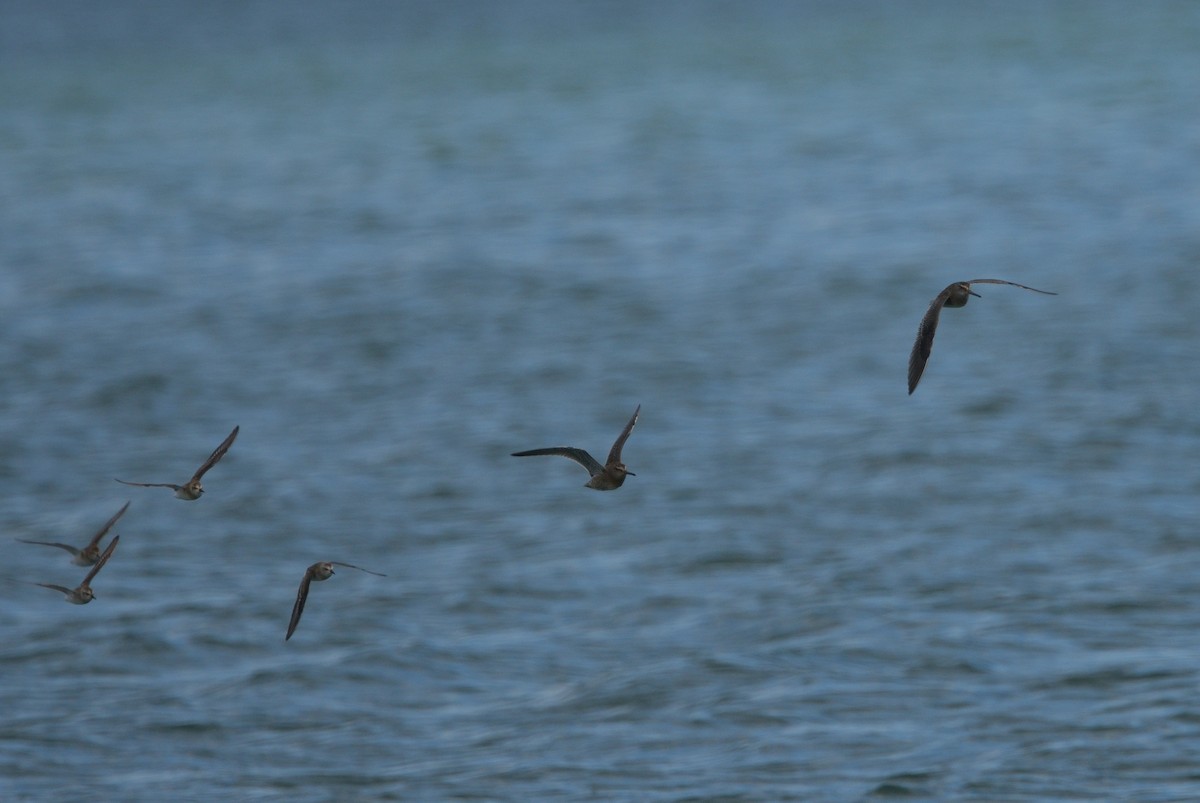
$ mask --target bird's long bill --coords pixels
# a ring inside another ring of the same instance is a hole
[[[968,288],[968,290],[967,291],[969,295],[976,297],[981,297],[979,294],[973,291]]]
[[[627,470],[626,472],[625,472],[627,476],[637,476],[635,473]]]

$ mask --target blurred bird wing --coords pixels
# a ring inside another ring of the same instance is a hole
[[[67,551],[76,557],[83,551],[70,545],[56,542],[50,542],[22,539],[16,539],[23,543],[45,545],[56,547]]]
[[[634,428],[639,417],[640,411],[640,403],[623,430],[614,443],[608,456],[608,464],[618,463],[621,462],[621,453],[624,445]]]
[[[290,619],[285,641],[290,639],[296,628],[304,610],[315,568],[319,564],[315,564],[307,569],[303,578],[299,586]]]
[[[119,535],[113,537],[109,544],[93,566],[80,586],[87,586],[106,563],[112,555],[120,539]]]
[[[223,442],[212,452],[208,458],[192,477],[192,481],[197,481],[222,458],[231,446],[239,433],[240,429],[240,425],[235,427]]]
[[[111,517],[93,537],[89,542],[87,546],[92,547],[96,546],[99,542],[122,516],[128,508],[131,503],[127,501],[117,513]]]
[[[965,284],[999,284],[1012,286],[1043,294],[1053,295],[1057,295],[1057,292],[1046,291],[1020,284],[1006,280],[994,279],[975,279]]]
[[[358,570],[370,574],[383,577],[386,577],[387,575],[360,567],[355,565],[334,561],[326,561],[334,565],[335,565]]]
[[[574,447],[548,447],[550,448],[537,449],[514,453],[513,456],[562,456],[574,461],[588,470],[590,475],[594,476],[602,472],[604,467],[595,460],[589,453],[582,449]]]
[[[932,344],[937,328],[941,312],[955,285],[948,286],[934,298],[919,325],[917,335],[910,353],[908,369],[908,394],[912,394],[922,375],[931,351]]]

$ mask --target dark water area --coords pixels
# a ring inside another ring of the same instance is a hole
[[[9,539],[0,612],[0,799],[158,800],[1188,800],[1199,798],[1200,537],[1197,532],[1200,370],[1200,8],[1190,3],[665,3],[41,4],[0,5],[0,520]],[[81,544],[128,499],[118,551],[93,582],[97,600],[77,608],[32,583],[78,584],[87,570],[26,538]],[[585,490],[582,469],[560,458],[510,458],[514,450],[574,444],[602,458],[637,404],[642,416],[623,453],[635,476],[611,494]],[[1059,294],[980,284],[967,308],[945,310],[921,386],[906,395],[906,362],[921,314],[949,282],[999,277]],[[182,482],[235,424],[242,433],[194,503],[112,479]],[[299,579],[319,559],[359,565],[313,586],[296,636],[283,639]]]

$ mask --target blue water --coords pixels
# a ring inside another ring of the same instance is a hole
[[[0,578],[0,799],[139,800],[1192,800],[1200,798],[1200,536],[1196,531],[1200,427],[1200,6],[1190,3],[836,3],[90,4],[10,0],[0,6],[0,514],[6,536],[81,544],[128,499],[119,550],[94,581],[95,602],[71,607],[34,582],[76,585],[84,574],[62,551],[10,541]],[[942,286],[974,277],[1010,278],[1060,295],[983,285],[967,308],[946,310],[922,384],[906,395],[906,360],[921,315]],[[602,457],[637,403],[643,414],[623,453],[635,476],[613,494],[583,489],[586,473],[563,459],[511,459],[511,451],[569,443]],[[242,434],[194,504],[112,479],[182,482],[236,423]],[[282,640],[300,577],[318,559],[356,563],[387,578],[345,570],[313,589],[295,637]]]

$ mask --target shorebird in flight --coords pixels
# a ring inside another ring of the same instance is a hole
[[[120,536],[116,534],[79,586],[74,589],[70,589],[59,585],[42,583],[34,584],[64,593],[67,602],[78,605],[83,605],[92,601],[95,597],[94,593],[89,584],[110,558],[119,542]]]
[[[81,549],[63,543],[21,539],[16,539],[24,543],[53,546],[67,551],[73,555],[72,563],[81,566],[90,566],[95,564],[100,556],[99,542],[128,509],[130,502],[127,501],[123,507],[105,523],[101,529],[95,534],[87,545]]]
[[[943,307],[956,308],[966,306],[970,296],[981,297],[970,289],[972,284],[997,284],[1008,285],[1048,295],[1058,295],[1055,293],[1041,290],[1005,280],[993,279],[978,279],[969,281],[956,282],[943,289],[933,300],[919,325],[917,336],[910,354],[908,372],[908,395],[913,393],[922,375],[929,357],[940,314]]]
[[[597,490],[613,490],[621,487],[627,476],[637,476],[633,472],[629,471],[621,460],[622,448],[638,420],[640,409],[640,403],[611,448],[606,462],[603,466],[584,449],[573,447],[552,447],[512,453],[512,456],[562,456],[574,461],[589,471],[590,479],[584,486]]]
[[[215,465],[226,453],[238,435],[241,426],[235,426],[229,435],[212,453],[196,472],[189,481],[182,485],[177,485],[170,483],[151,483],[129,482],[119,479],[115,481],[128,485],[142,487],[165,487],[173,489],[176,497],[182,500],[193,501],[199,499],[204,492],[201,482],[203,475]]]
[[[308,567],[298,589],[297,596],[293,607],[285,641],[290,639],[296,628],[303,612],[308,595],[311,582],[316,581],[323,581],[334,575],[333,565],[355,569],[370,574],[382,577],[386,575],[349,564],[332,561],[324,561],[315,563]]]

